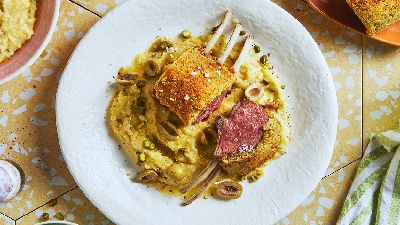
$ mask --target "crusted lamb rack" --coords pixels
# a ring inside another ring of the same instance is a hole
[[[230,11],[226,11],[222,20],[214,34],[205,47],[198,46],[183,53],[172,65],[168,66],[155,85],[156,95],[160,102],[171,110],[186,124],[195,124],[203,121],[220,106],[225,97],[229,92],[236,79],[235,75],[238,71],[253,44],[254,38],[250,35],[246,35],[245,43],[234,65],[230,68],[225,67],[224,63],[239,37],[242,25],[237,23],[222,54],[217,58],[209,54],[233,16]],[[198,176],[181,189],[180,193],[186,193],[193,188],[203,182],[198,191],[184,201],[183,205],[191,204],[195,199],[208,189],[222,171],[238,176],[246,174],[265,163],[271,156],[270,152],[256,147],[262,138],[264,125],[268,119],[263,107],[249,100],[244,100],[235,105],[229,118],[219,117],[217,121],[218,135],[217,146],[213,158]]]
[[[263,135],[263,128],[268,118],[263,107],[249,100],[241,100],[234,108],[229,118],[220,117],[217,121],[218,134],[217,147],[214,153],[213,159],[209,163],[198,176],[182,188],[179,192],[185,193],[193,188],[203,181],[206,180],[198,191],[183,202],[184,206],[190,204],[206,190],[210,187],[222,170],[228,173],[236,176],[244,175],[260,166],[270,158],[270,152],[265,149],[260,148],[256,148]]]
[[[237,23],[231,35],[227,46],[221,56],[217,58],[210,54],[212,49],[222,34],[223,31],[231,20],[232,14],[230,11],[226,11],[223,19],[216,31],[205,47],[198,46],[187,51],[180,56],[172,65],[168,66],[155,85],[156,96],[159,100],[161,104],[165,105],[172,111],[179,116],[182,121],[187,124],[195,124],[206,120],[211,113],[218,109],[224,98],[229,92],[235,80],[235,74],[239,69],[252,46],[253,37],[247,34],[244,46],[238,58],[232,68],[228,68],[223,65],[228,56],[238,39],[242,27],[241,23]]]

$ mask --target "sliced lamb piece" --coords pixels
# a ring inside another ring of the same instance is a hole
[[[236,105],[230,117],[231,118],[221,118],[218,123],[219,137],[216,151],[214,155],[218,160],[221,167],[229,174],[240,177],[245,175],[257,168],[261,166],[273,156],[277,149],[276,143],[279,143],[279,134],[265,134],[263,129],[268,120],[268,117],[263,107],[251,101],[245,100]]]
[[[240,102],[235,106],[229,119],[227,118],[219,118],[217,122],[218,130],[218,144],[215,153],[215,157],[222,158],[234,154],[249,152],[253,150],[260,140],[263,134],[263,127],[266,122],[266,115],[262,106],[250,101],[245,100]]]
[[[194,124],[196,124],[205,121],[209,116],[211,114],[216,110],[217,110],[223,101],[227,94],[229,94],[230,90],[226,90],[228,91],[224,91],[221,95],[216,98],[210,103],[207,105],[205,109],[201,112],[193,123]]]
[[[246,174],[264,163],[270,156],[269,152],[262,149],[253,151],[256,146],[260,141],[263,135],[263,127],[267,121],[267,117],[262,106],[247,100],[245,100],[238,103],[234,108],[229,119],[220,117],[217,121],[218,131],[218,139],[217,148],[214,154],[214,158],[204,170],[193,180],[181,189],[181,193],[185,193],[210,176],[210,174],[221,166],[227,173],[239,176]]]

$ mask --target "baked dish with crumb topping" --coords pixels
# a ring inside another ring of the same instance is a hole
[[[387,28],[395,23],[400,20],[400,0],[346,0],[349,5],[360,19],[367,29],[367,34],[374,34],[378,32]]]
[[[189,30],[184,30],[177,39],[162,37],[157,38],[147,51],[136,56],[132,65],[121,68],[116,78],[115,93],[107,110],[107,120],[110,131],[120,143],[121,148],[132,160],[139,173],[131,175],[133,181],[153,187],[163,192],[175,194],[184,198],[183,205],[188,205],[201,196],[213,195],[226,200],[239,198],[243,190],[240,181],[255,182],[262,174],[262,169],[266,164],[282,155],[289,138],[287,130],[288,120],[282,93],[284,86],[277,79],[268,60],[269,55],[264,53],[259,45],[254,43],[254,38],[248,34],[240,23],[231,19],[232,13],[227,11],[219,25],[213,28],[210,35],[194,37]],[[235,29],[229,35],[224,35],[223,30],[232,22]]]
[[[34,32],[35,17],[37,8],[37,0],[0,0],[0,63],[1,63],[10,58],[25,42],[31,38]]]

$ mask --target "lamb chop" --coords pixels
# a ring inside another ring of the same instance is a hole
[[[269,152],[262,148],[255,148],[260,141],[264,133],[263,128],[268,119],[263,107],[249,100],[243,100],[235,105],[229,118],[220,117],[217,121],[218,134],[217,147],[214,153],[214,157],[202,172],[193,180],[182,188],[179,192],[185,193],[203,181],[206,180],[200,189],[194,194],[183,202],[184,206],[190,204],[207,189],[216,179],[223,169],[229,174],[237,176],[244,175],[260,166],[270,158]]]
[[[231,11],[226,11],[223,19],[218,28],[205,47],[199,46],[190,49],[183,53],[173,64],[166,66],[165,70],[155,85],[156,96],[159,100],[161,104],[166,106],[179,117],[186,124],[195,124],[206,120],[211,113],[218,109],[224,98],[229,92],[235,80],[235,74],[239,69],[243,61],[252,45],[253,37],[249,35],[246,36],[245,43],[239,56],[232,68],[228,68],[223,65],[232,49],[237,41],[242,27],[240,23],[236,24],[225,49],[219,58],[214,57],[211,53],[212,49],[217,42],[223,31],[231,19],[232,15]]]
[[[226,11],[223,19],[212,37],[205,47],[199,46],[190,49],[185,52],[172,64],[167,66],[164,72],[155,85],[156,96],[162,105],[166,106],[179,117],[186,124],[195,124],[203,121],[220,106],[236,79],[237,74],[253,43],[254,38],[250,35],[246,36],[245,42],[238,58],[232,68],[227,68],[223,65],[239,37],[242,25],[236,24],[225,49],[219,59],[209,54],[233,15],[230,11]],[[220,117],[217,121],[218,133],[217,147],[212,160],[197,177],[181,189],[181,193],[185,193],[200,183],[205,181],[199,190],[193,195],[185,200],[183,204],[187,205],[191,203],[209,187],[223,170],[229,174],[237,176],[244,175],[260,166],[270,158],[272,154],[263,148],[256,148],[263,135],[263,127],[268,119],[263,107],[249,100],[243,100],[235,106],[229,118]]]

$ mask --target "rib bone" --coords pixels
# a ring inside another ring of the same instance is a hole
[[[242,25],[238,23],[235,27],[235,28],[231,36],[226,48],[223,53],[218,59],[218,60],[221,64],[225,64],[224,63],[228,56],[235,44],[239,36],[239,34],[242,28]]]
[[[212,160],[200,173],[200,174],[189,183],[184,186],[180,191],[180,193],[184,194],[185,193],[197,185],[209,176],[210,174],[215,168],[218,164],[218,161],[216,160]]]
[[[191,196],[185,200],[182,204],[185,206],[189,205],[190,204],[195,200],[203,193],[214,183],[221,171],[221,168],[219,167],[215,167],[214,170],[212,170],[208,177],[208,178],[199,190]]]
[[[253,43],[254,39],[254,37],[250,35],[247,35],[246,38],[245,43],[241,52],[233,67],[233,68],[235,72],[239,72],[240,66],[241,66],[249,51]]]
[[[228,10],[227,10],[224,15],[224,17],[221,23],[215,33],[207,44],[205,49],[205,53],[209,53],[218,40],[226,26],[231,19],[232,15],[232,12]]]
[[[194,201],[203,193],[207,190],[218,177],[222,170],[221,166],[217,165],[219,164],[218,159],[214,157],[206,167],[190,182],[180,189],[180,193],[184,194],[199,184],[204,181],[204,182],[198,191],[185,200],[184,199],[183,205],[185,206],[190,204]],[[219,38],[222,34],[228,23],[231,20],[232,14],[229,10],[225,12],[224,17],[221,22],[215,33],[207,44],[204,53],[209,54],[211,50],[217,42]],[[237,23],[231,35],[228,43],[222,55],[218,58],[218,62],[223,65],[230,53],[238,39],[242,28],[242,24]],[[232,68],[236,74],[239,72],[240,67],[247,56],[249,51],[253,44],[254,38],[250,35],[246,35],[245,43],[235,63]]]

